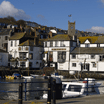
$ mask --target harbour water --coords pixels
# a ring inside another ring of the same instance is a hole
[[[1,92],[4,91],[18,91],[19,89],[19,83],[0,83],[0,99],[11,100],[17,100],[18,98],[18,94],[19,96],[18,92]],[[26,88],[27,86],[26,90],[39,90],[46,89],[47,91],[48,86],[47,85],[49,84],[45,83],[27,83]],[[43,91],[33,91],[29,92],[26,92],[26,99],[29,100],[34,100],[36,98],[41,98],[42,94],[43,96]],[[15,79],[11,80],[1,79],[0,81],[3,82],[25,82],[26,79]],[[27,82],[39,82],[46,81],[48,80],[42,79],[37,79],[33,78],[31,79],[27,79]],[[23,84],[23,92],[25,89],[25,84]],[[23,93],[23,98],[25,101],[25,93]]]

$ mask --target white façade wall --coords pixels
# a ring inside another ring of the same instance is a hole
[[[9,40],[8,43],[8,51],[11,56],[12,54],[12,58],[13,56],[14,58],[19,57],[18,49],[19,41],[20,40]],[[13,42],[13,45],[11,47],[11,42]]]
[[[75,59],[72,59],[72,53],[70,56],[70,70],[75,71],[81,71],[81,63],[84,64],[84,61],[86,65],[87,64],[91,65],[89,67],[89,71],[97,71],[101,68],[98,67],[99,65],[98,61],[99,63],[99,55],[95,55],[95,58],[93,59],[91,59],[91,55],[89,54],[81,54],[79,55],[77,54]],[[72,66],[73,63],[76,63],[76,67]],[[97,64],[96,65],[96,67],[93,67],[93,63]],[[85,59],[86,59],[87,60],[85,60]]]
[[[104,44],[100,44],[100,47],[104,47]]]
[[[58,63],[58,70],[69,70],[69,62],[65,62],[63,63]]]

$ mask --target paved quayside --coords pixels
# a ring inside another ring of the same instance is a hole
[[[56,100],[56,104],[104,104],[104,94],[100,94],[102,95],[93,95],[89,96],[91,95],[83,97],[71,98],[66,99]],[[35,100],[29,101],[23,101],[23,104],[47,104],[47,100],[43,99],[39,100]],[[3,100],[2,100],[0,100],[0,104],[18,104],[18,101]]]

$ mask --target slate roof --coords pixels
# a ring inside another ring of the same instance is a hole
[[[18,40],[22,38],[25,34],[26,33],[22,32],[20,33],[16,33],[12,36],[8,39],[10,40]]]
[[[0,35],[9,35],[10,30],[13,30],[11,29],[1,29],[0,31]]]
[[[71,53],[72,54],[104,54],[104,48],[98,47],[86,47],[88,48],[82,47],[78,47],[74,49]]]
[[[19,46],[34,46],[34,40],[26,40],[26,41],[20,44]]]
[[[90,36],[86,37],[79,37],[79,40],[82,45],[87,39],[91,42],[89,43],[104,43],[104,36]]]
[[[55,35],[54,37],[48,39],[48,40],[52,40],[63,41],[67,41],[71,40],[71,36],[70,36],[66,34],[57,34],[59,35]]]

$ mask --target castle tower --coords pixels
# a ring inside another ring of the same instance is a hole
[[[75,35],[75,21],[73,22],[68,21],[68,34],[72,35],[71,36]]]

